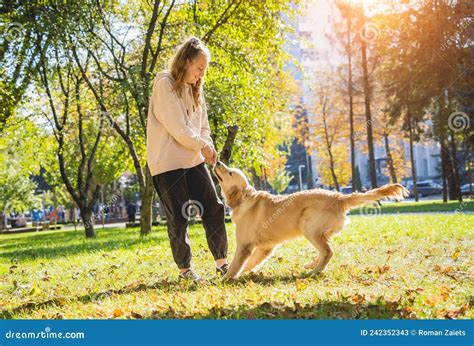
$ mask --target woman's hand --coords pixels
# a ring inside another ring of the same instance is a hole
[[[212,147],[213,155],[212,159],[211,160],[210,165],[214,166],[216,164],[217,160],[217,153],[214,147]]]
[[[215,149],[209,144],[206,144],[201,150],[201,152],[204,157],[207,164],[213,165],[216,163],[217,159],[217,153]]]

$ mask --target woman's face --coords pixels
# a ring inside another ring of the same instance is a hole
[[[200,78],[204,77],[205,72],[207,68],[208,63],[207,58],[204,54],[199,54],[194,60],[187,63],[187,66],[185,79],[186,83],[194,85]]]

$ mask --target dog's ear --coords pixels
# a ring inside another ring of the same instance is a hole
[[[242,191],[238,188],[236,187],[232,187],[227,195],[227,205],[228,203],[229,207],[234,208],[240,204],[241,203]]]

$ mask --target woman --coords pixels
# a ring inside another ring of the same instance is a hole
[[[214,166],[218,157],[212,142],[203,93],[203,78],[210,59],[210,52],[199,39],[193,37],[185,42],[177,51],[171,63],[171,70],[158,73],[154,81],[153,90],[149,105],[147,129],[147,159],[154,185],[166,214],[168,233],[174,260],[180,270],[179,279],[201,280],[191,266],[191,251],[187,227],[190,208],[198,208],[201,215],[206,234],[208,245],[215,260],[217,274],[224,274],[227,270],[227,237],[224,220],[224,205],[218,197],[209,172],[205,166],[204,162]]]

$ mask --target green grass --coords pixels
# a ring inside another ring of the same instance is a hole
[[[260,274],[230,283],[222,283],[215,276],[213,260],[207,247],[203,230],[200,225],[193,226],[190,231],[194,256],[193,263],[196,270],[210,281],[208,286],[179,283],[176,279],[177,271],[173,263],[165,228],[161,226],[154,228],[152,236],[140,239],[138,229],[112,229],[98,230],[98,238],[90,240],[85,239],[82,231],[56,231],[0,236],[0,318],[16,319],[93,318],[223,318],[242,319],[265,318],[313,318],[317,319],[354,318],[390,319],[395,318],[473,318],[472,299],[473,286],[472,275],[473,261],[472,257],[474,216],[469,214],[433,215],[409,215],[351,216],[351,222],[341,234],[333,239],[334,256],[324,273],[315,277],[308,277],[302,266],[313,257],[314,251],[304,238],[289,242],[278,249],[274,257],[267,262]],[[228,230],[231,254],[235,247],[233,227],[228,223]]]
[[[402,213],[432,212],[453,212],[455,213],[474,212],[474,201],[468,200],[462,201],[464,202],[450,201],[444,204],[442,200],[431,200],[415,202],[384,202],[381,207],[376,205],[372,206],[366,206],[352,210],[350,214],[352,215],[365,214],[379,214]]]

